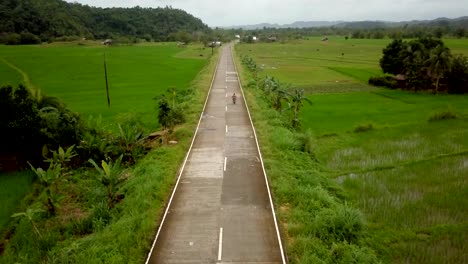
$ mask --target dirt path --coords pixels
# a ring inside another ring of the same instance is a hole
[[[30,80],[30,79],[26,72],[16,66],[8,61],[4,58],[0,58],[7,66],[19,73],[22,77],[24,85],[32,91],[36,90],[36,88]]]
[[[256,138],[240,87],[230,48],[227,46],[222,48],[222,53],[208,98],[195,137],[161,225],[146,263],[286,263],[281,243],[270,195]],[[235,92],[237,96],[237,104],[232,104],[231,95]]]

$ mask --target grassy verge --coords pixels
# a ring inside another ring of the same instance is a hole
[[[106,204],[106,188],[96,180],[96,172],[91,170],[75,171],[59,180],[60,206],[56,216],[49,217],[39,213],[30,220],[23,218],[17,218],[14,233],[7,245],[5,252],[0,257],[0,263],[140,263],[144,262],[153,240],[165,204],[176,178],[179,167],[186,153],[209,87],[218,56],[216,54],[198,75],[192,85],[195,94],[186,113],[188,122],[174,131],[174,137],[180,142],[176,145],[163,146],[153,150],[133,167],[124,171],[125,181],[118,191],[124,195],[122,200],[109,210]],[[29,208],[39,207],[42,198],[40,195]],[[35,232],[35,226],[39,232]]]
[[[373,250],[363,245],[364,240],[367,236],[365,220],[360,212],[345,203],[343,190],[336,183],[325,176],[321,171],[321,165],[316,161],[311,153],[303,151],[304,147],[303,135],[287,128],[288,122],[283,115],[270,108],[263,95],[259,89],[244,87],[246,99],[248,101],[255,127],[258,133],[260,144],[272,190],[283,233],[287,253],[290,263],[374,263],[378,262]],[[243,84],[247,83],[251,76],[240,64],[237,57],[238,68]]]

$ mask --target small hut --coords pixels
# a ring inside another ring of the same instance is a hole
[[[113,43],[112,39],[107,39],[101,43],[104,45],[108,45],[107,46],[114,44]]]

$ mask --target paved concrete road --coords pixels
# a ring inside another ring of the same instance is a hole
[[[268,190],[253,130],[240,88],[229,45],[222,48],[222,53],[213,83],[197,133],[174,193],[150,254],[146,263],[285,263],[272,209]],[[235,91],[238,103],[233,104],[231,97]]]

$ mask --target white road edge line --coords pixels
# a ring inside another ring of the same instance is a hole
[[[218,66],[221,60],[221,55],[219,55],[218,61],[215,68],[209,90],[206,97],[202,112],[201,112],[200,116],[192,141],[181,168],[174,188],[167,206],[162,219],[151,248],[146,261],[145,264],[148,264],[150,260],[152,254],[163,225],[166,218],[173,199],[179,183],[186,164],[191,151],[199,129],[206,107],[214,82],[218,70]]]
[[[224,171],[226,171],[227,161],[227,157],[225,157],[224,162]]]
[[[226,125],[226,135],[228,132],[228,125]]]
[[[218,261],[221,261],[222,259],[222,251],[223,235],[223,229],[221,226],[219,236],[218,254]]]
[[[253,124],[251,116],[248,105],[245,99],[244,98],[244,103],[245,103],[248,114],[253,131],[261,163],[267,189],[269,198],[275,226],[281,255],[283,264],[286,264],[286,260],[281,237],[274,207],[270,189],[268,180],[266,172],[264,165],[262,154],[260,149],[256,132],[255,128]],[[231,46],[230,53],[231,51],[231,57],[233,61],[234,67],[237,73],[237,66],[234,59],[233,52],[232,50],[234,46]],[[239,75],[238,73],[237,77],[240,89],[241,89],[242,97],[245,98],[244,93],[240,79]]]

